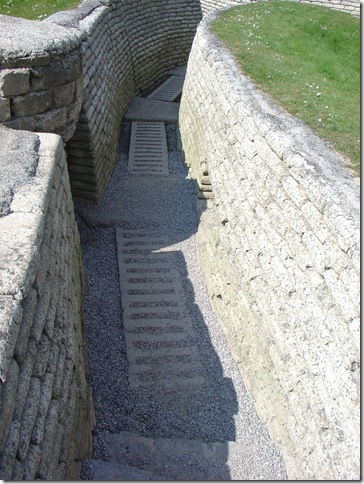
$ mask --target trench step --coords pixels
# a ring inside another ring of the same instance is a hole
[[[90,460],[85,463],[83,471],[89,478],[89,480],[106,481],[163,481],[168,479],[165,477],[153,474],[153,473],[129,466],[124,465],[116,462],[111,462],[99,460]]]
[[[204,385],[204,379],[191,318],[188,311],[188,306],[177,262],[175,252],[166,250],[169,242],[155,234],[128,230],[118,228],[116,234],[117,240],[122,309],[129,381],[131,387],[148,387],[152,390],[158,385],[174,388],[187,385]]]
[[[121,472],[132,470],[134,479],[155,480],[157,476],[163,476],[160,480],[181,480],[185,481],[194,480],[268,480],[280,477],[274,467],[275,463],[269,456],[266,465],[262,465],[262,457],[257,446],[232,441],[216,442],[207,442],[197,439],[169,438],[148,438],[132,432],[123,431],[119,433],[100,432],[97,438],[103,449],[103,457],[107,463],[115,465],[115,470],[119,471],[118,466],[126,466],[121,468]],[[93,478],[99,477],[103,479],[101,472]]]
[[[162,84],[151,93],[147,98],[156,100],[165,101],[169,101],[173,102],[182,92],[184,80],[184,76],[171,76]]]
[[[169,175],[168,164],[168,158],[165,126],[163,122],[149,122],[135,121],[132,123],[129,154],[128,171],[140,174]]]

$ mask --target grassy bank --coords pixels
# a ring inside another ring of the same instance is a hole
[[[358,173],[360,162],[360,23],[359,19],[332,9],[294,2],[273,0],[269,2],[258,2],[238,7],[222,12],[213,24],[213,31],[228,47],[238,61],[243,72],[249,76],[262,91],[270,95],[289,112],[300,119],[313,129],[320,137],[328,141],[335,149],[348,157]]]
[[[81,2],[81,0],[2,0],[0,3],[0,14],[29,19],[34,20],[39,20],[59,11],[72,9],[78,6]]]

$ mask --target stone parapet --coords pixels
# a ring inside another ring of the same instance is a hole
[[[342,159],[302,123],[269,100],[243,75],[230,54],[208,29],[214,15],[208,15],[200,24],[191,50],[179,113],[181,151],[190,169],[190,177],[197,180],[203,168],[207,169],[214,199],[205,202],[209,208],[202,212],[198,235],[200,253],[212,302],[261,418],[266,422],[272,437],[282,448],[290,479],[360,479],[359,353],[360,333],[360,273],[359,188],[354,178],[342,165]]]
[[[82,460],[92,455],[92,430],[94,423],[91,395],[86,380],[86,354],[83,336],[83,314],[82,310],[83,282],[79,236],[75,220],[65,156],[61,138],[53,134],[37,134],[0,127],[0,137],[2,141],[0,191],[0,240],[1,244],[0,265],[0,478],[4,480],[79,480]]]
[[[314,5],[327,7],[352,14],[353,16],[360,17],[360,0],[291,0],[306,3],[310,3]],[[211,12],[211,11],[250,3],[257,0],[201,0],[201,7],[204,14]]]

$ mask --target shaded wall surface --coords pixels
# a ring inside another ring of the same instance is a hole
[[[283,450],[289,477],[293,479],[358,479],[360,462],[359,445],[359,347],[360,271],[359,189],[353,178],[342,166],[339,156],[302,123],[267,100],[241,72],[230,55],[208,30],[213,13],[200,23],[190,56],[180,110],[180,127],[181,149],[193,179],[200,179],[207,167],[214,197],[212,207],[201,215],[199,230],[200,255],[213,303],[260,416],[267,424],[271,435]]]
[[[82,308],[83,277],[81,264],[79,236],[75,221],[65,156],[61,138],[53,134],[37,134],[0,127],[0,136],[2,143],[0,189],[0,448],[0,478],[4,480],[48,480],[79,479],[81,460],[90,457],[92,450],[92,430],[94,423],[91,395],[87,387]]]

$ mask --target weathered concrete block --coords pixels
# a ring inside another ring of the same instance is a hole
[[[72,102],[75,94],[75,84],[76,83],[72,82],[62,86],[60,86],[53,89],[53,103],[56,108],[68,105]]]
[[[29,69],[4,69],[0,71],[0,95],[6,97],[10,97],[22,94],[29,92],[29,84],[30,74]]]
[[[32,376],[42,379],[45,373],[48,361],[50,349],[50,342],[48,337],[43,333],[37,345],[37,354],[35,362],[33,368]]]
[[[9,366],[13,357],[19,332],[22,315],[22,309],[17,302],[12,297],[0,296],[0,379],[5,380]]]
[[[35,340],[38,344],[41,338],[50,302],[51,296],[51,292],[52,292],[50,283],[50,279],[48,276],[48,284],[44,286],[44,290],[42,295],[39,300],[34,314],[33,325],[31,331],[31,338]]]
[[[42,450],[41,450],[40,446],[30,444],[29,447],[26,458],[24,460],[24,475],[23,480],[35,480],[39,465],[42,454]]]
[[[10,119],[11,117],[10,104],[10,100],[2,97],[0,97],[0,122],[2,122]]]
[[[61,439],[63,433],[61,428],[57,428],[59,412],[59,402],[52,400],[49,407],[46,419],[44,437],[41,447],[42,453],[40,462],[38,468],[38,473],[40,478],[46,480],[54,480],[56,476],[53,474],[54,470],[54,463],[58,463],[59,453],[59,449],[55,448],[54,444],[57,434]]]
[[[10,426],[4,450],[0,455],[0,475],[2,479],[7,480],[11,480],[13,472],[15,465],[15,460],[18,448],[19,439],[20,435],[20,423],[16,421],[12,421]]]
[[[1,388],[0,427],[0,449],[3,450],[7,438],[16,404],[16,397],[18,381],[19,367],[15,360],[12,360],[9,366],[6,376],[2,378]]]
[[[31,443],[39,445],[43,440],[45,428],[45,421],[46,417],[50,404],[52,396],[52,391],[54,378],[53,374],[47,372],[44,379],[41,384],[39,405],[37,414],[31,438]]]
[[[38,409],[38,405],[40,393],[40,379],[31,377],[30,381],[28,393],[24,406],[23,414],[21,420],[20,435],[19,442],[18,453],[20,460],[24,459],[28,451],[31,436],[32,432]]]
[[[37,293],[34,288],[30,288],[30,289],[26,297],[23,301],[22,306],[23,311],[22,318],[19,329],[19,333],[16,347],[14,352],[14,356],[18,363],[22,362],[25,356],[27,351],[27,347],[31,330],[36,307],[37,305]]]
[[[35,114],[42,113],[47,110],[51,108],[52,104],[52,91],[50,90],[43,91],[32,93],[22,96],[15,97],[12,101],[12,108],[15,115],[21,117],[30,116]]]
[[[36,357],[37,352],[36,349],[36,344],[34,340],[28,338],[27,343],[27,350],[26,355],[24,359],[19,366],[19,379],[17,388],[16,401],[16,407],[14,411],[13,418],[20,421],[23,413],[24,404],[28,394],[30,381],[33,367]]]
[[[65,70],[63,67],[61,62],[53,62],[46,66],[36,67],[31,69],[31,89],[34,91],[44,90],[67,84],[67,78]]]

